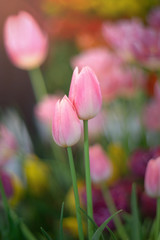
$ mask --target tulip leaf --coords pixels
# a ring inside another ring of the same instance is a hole
[[[59,239],[62,240],[63,240],[63,219],[64,205],[64,201],[62,204],[61,211],[60,220],[59,233]]]
[[[40,227],[41,231],[47,240],[52,240],[52,239],[45,230],[41,227],[41,229]]]
[[[101,224],[101,226],[97,229],[92,238],[92,240],[99,240],[102,233],[107,224],[110,222],[113,217],[123,211],[121,210],[118,211],[111,216],[105,221]]]
[[[16,236],[12,238],[14,239],[19,238],[21,237],[17,237],[23,235],[22,237],[24,238],[24,236],[26,240],[36,240],[36,239],[33,234],[32,234],[28,228],[20,219],[13,210],[10,210],[9,215],[10,215],[11,225],[10,229],[11,233],[11,236]]]
[[[96,231],[97,228],[98,230],[98,226],[93,219],[89,216],[88,215],[85,210],[84,211],[81,207],[80,209],[82,212],[86,217],[87,218],[91,221]],[[102,240],[104,240],[104,237],[102,233]]]
[[[132,220],[131,219],[132,229],[131,227],[132,240],[141,240],[142,238],[141,228],[140,223],[139,217],[138,206],[137,201],[136,190],[136,186],[134,183],[132,186],[131,204]]]
[[[85,210],[84,211],[81,207],[80,209],[85,216],[91,221],[95,228],[98,228],[98,226],[93,219],[89,216],[88,215]]]
[[[112,231],[107,225],[106,227],[110,234],[112,239],[114,240],[118,240],[117,239],[115,235]]]
[[[4,229],[1,229],[2,239],[10,239],[10,240],[26,238],[24,239],[28,240],[36,240],[36,239],[27,227],[20,219],[12,209],[10,209],[6,195],[4,189],[3,184],[1,178],[0,179],[0,191],[4,207],[5,215],[7,219],[7,223]]]

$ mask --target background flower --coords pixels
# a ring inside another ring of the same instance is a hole
[[[110,51],[105,48],[97,48],[93,49],[90,49],[86,51],[83,52],[77,56],[74,57],[71,62],[73,67],[77,66],[81,69],[86,66],[93,68],[99,80],[101,88],[103,99],[106,101],[110,101],[114,99],[118,96],[129,96],[133,94],[136,88],[136,87],[140,87],[143,83],[143,79],[144,77],[142,72],[128,67],[123,66],[123,61],[117,56]]]
[[[46,57],[48,49],[48,42],[47,35],[40,30],[40,28],[34,19],[29,13],[21,11],[17,16],[10,16],[6,21],[4,28],[4,41],[7,53],[11,60],[16,66],[20,68],[29,70],[40,66],[44,61]]]

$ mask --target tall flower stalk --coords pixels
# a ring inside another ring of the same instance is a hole
[[[43,97],[46,95],[47,95],[47,91],[43,76],[41,72],[40,68],[38,68],[28,71],[30,78],[32,86],[36,99],[37,102],[39,102],[42,98]]]
[[[89,150],[88,133],[88,120],[84,120],[83,122],[84,130],[84,147],[85,165],[85,170],[86,184],[87,202],[87,213],[90,218],[93,219],[93,211],[92,194],[91,182],[90,171],[90,167],[89,154]],[[92,238],[93,232],[93,225],[89,218],[88,221],[88,239],[90,240]]]
[[[88,67],[83,67],[79,74],[78,69],[76,67],[73,73],[69,94],[69,98],[73,104],[76,110],[79,119],[83,120],[84,132],[84,145],[85,167],[86,184],[87,200],[87,213],[90,218],[93,219],[92,193],[91,183],[90,170],[89,152],[88,131],[88,120],[93,118],[97,115],[101,108],[102,103],[102,99],[101,92],[98,80],[95,74],[92,70],[92,69]],[[88,239],[91,240],[93,233],[93,228],[92,223],[88,218]]]
[[[75,200],[76,209],[76,213],[78,225],[79,238],[80,240],[84,240],[82,221],[81,215],[80,212],[80,202],[78,192],[78,188],[77,184],[76,173],[73,158],[71,146],[72,146],[78,142],[81,136],[81,125],[80,120],[79,120],[74,107],[72,103],[65,95],[61,101],[59,100],[56,104],[54,113],[53,118],[53,122],[52,129],[53,137],[55,141],[59,146],[63,147],[67,147],[68,156],[69,158],[69,162],[71,173],[73,187]]]
[[[77,220],[78,224],[78,228],[79,238],[80,240],[84,240],[83,231],[82,220],[80,210],[80,202],[79,198],[78,189],[77,183],[76,174],[73,158],[72,151],[71,147],[67,147],[68,156],[69,158],[69,162],[71,173],[73,187],[75,200],[76,212]]]

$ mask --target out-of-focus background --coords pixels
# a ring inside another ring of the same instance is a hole
[[[73,70],[77,65],[80,71],[85,65],[91,67],[95,72],[99,80],[103,99],[102,109],[98,116],[89,121],[89,143],[95,150],[95,155],[99,162],[103,157],[112,164],[112,175],[104,181],[109,187],[117,209],[123,209],[126,214],[123,220],[129,235],[131,230],[129,221],[130,210],[131,187],[133,182],[137,182],[139,208],[144,229],[144,240],[148,237],[146,229],[150,229],[156,210],[156,204],[155,199],[148,197],[144,188],[144,178],[147,165],[151,158],[156,158],[160,156],[160,88],[159,84],[160,70],[160,5],[158,0],[76,0],[6,0],[0,1],[0,9],[0,173],[10,205],[16,213],[24,222],[38,239],[43,239],[40,233],[40,226],[44,227],[53,239],[57,239],[61,205],[65,201],[64,219],[63,223],[65,235],[65,239],[78,239],[73,192],[67,157],[65,149],[58,147],[53,141],[51,130],[51,122],[54,112],[55,102],[65,94],[68,95]],[[43,61],[38,66],[40,70],[19,66],[18,58],[23,50],[26,42],[32,39],[25,34],[28,30],[35,35],[36,42],[33,38],[35,50],[40,44],[37,36],[41,36],[42,44],[47,39]],[[72,148],[76,167],[81,205],[86,209],[86,198],[84,178],[83,145],[82,140]],[[93,197],[94,219],[99,226],[110,215],[98,183],[93,180]],[[21,11],[27,12],[35,19],[43,34],[39,33],[34,24],[29,26],[35,28],[33,32],[27,28],[27,22],[14,28],[14,18],[16,23],[16,17],[12,18],[13,24],[7,33],[14,38],[5,37],[4,27],[8,18],[12,15],[16,16]],[[38,99],[36,93],[40,85],[40,80],[34,89],[34,83],[43,78],[45,83],[48,94]],[[19,39],[23,24],[25,38]],[[109,226],[114,231],[115,227],[112,221]],[[9,43],[12,43],[13,53],[9,47]],[[5,220],[0,218],[0,226]]]
[[[17,14],[19,11],[24,10],[30,12],[47,32],[51,43],[48,57],[43,67],[47,72],[49,67],[46,79],[46,83],[51,94],[57,88],[62,87],[67,92],[71,75],[71,70],[69,61],[70,57],[82,49],[105,45],[105,43],[101,33],[101,26],[103,22],[108,19],[112,20],[121,19],[119,18],[126,19],[138,16],[143,20],[151,8],[158,5],[158,1],[132,1],[122,0],[118,3],[115,1],[106,1],[102,0],[98,1],[87,1],[80,0],[75,2],[73,1],[64,1],[52,0],[40,1],[32,0],[34,1],[25,0],[3,1],[1,0],[0,17],[0,88],[0,103],[1,107],[5,108],[8,106],[17,107],[20,111],[25,119],[29,128],[34,129],[32,118],[33,105],[35,101],[27,73],[16,68],[10,63],[5,51],[3,41],[3,29],[6,18],[10,15]],[[62,80],[64,84],[60,84]]]

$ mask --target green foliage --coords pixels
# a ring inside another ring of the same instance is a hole
[[[51,238],[45,230],[41,227],[42,228],[40,228],[42,232],[46,239],[47,240],[53,240]]]
[[[65,239],[63,237],[63,219],[64,205],[64,201],[62,204],[61,210],[60,221],[59,234],[59,239],[61,240]]]
[[[5,217],[6,221],[3,221],[1,218],[2,226],[0,229],[1,235],[2,240],[15,240],[19,239],[30,240],[36,240],[36,239],[29,230],[26,226],[21,220],[15,213],[15,212],[11,210],[8,204],[1,179],[0,180],[0,190],[4,207],[5,213]]]
[[[131,204],[132,217],[131,222],[131,236],[132,240],[142,240],[142,235],[140,222],[139,217],[138,206],[137,201],[136,190],[136,186],[134,183],[132,186]]]
[[[98,226],[93,219],[89,216],[88,215],[86,212],[87,211],[84,211],[81,207],[80,209],[81,211],[87,219],[89,219],[91,223],[92,223],[94,227],[94,231],[96,231],[97,228],[98,230]],[[104,240],[104,237],[102,232],[102,239]]]
[[[99,240],[102,233],[107,224],[113,219],[111,218],[115,218],[113,217],[121,212],[123,211],[121,210],[118,211],[108,218],[106,221],[102,223],[100,227],[97,229],[92,238],[92,240]]]

